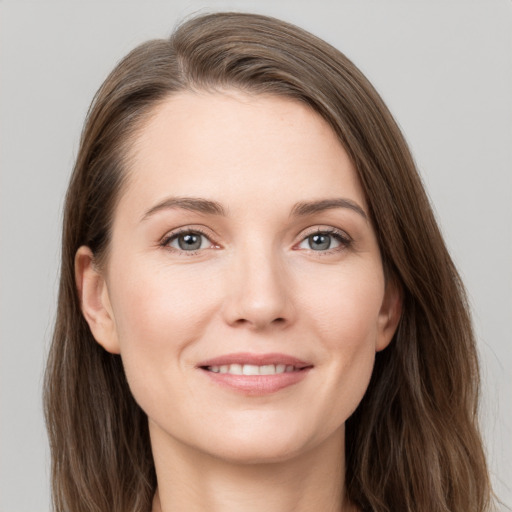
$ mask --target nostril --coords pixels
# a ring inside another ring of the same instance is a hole
[[[259,322],[250,320],[245,318],[240,318],[235,321],[233,325],[237,325],[241,326],[249,324],[259,325]],[[276,325],[282,325],[286,323],[286,319],[283,317],[280,317],[276,318],[268,324],[267,325],[273,324]]]

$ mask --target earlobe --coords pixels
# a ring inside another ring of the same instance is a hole
[[[390,343],[396,331],[401,316],[402,308],[402,292],[401,288],[395,280],[390,279],[386,284],[386,287],[383,302],[379,313],[378,328],[378,336],[376,346],[376,350],[377,352],[385,349]]]
[[[95,267],[93,254],[89,247],[85,246],[81,246],[78,250],[75,256],[75,279],[83,315],[88,324],[95,339],[102,347],[110,353],[119,354],[120,350],[114,317],[108,292],[107,284],[104,277],[100,271]]]

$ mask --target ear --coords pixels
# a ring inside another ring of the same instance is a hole
[[[402,308],[402,289],[394,279],[388,279],[386,283],[384,296],[378,320],[378,332],[376,346],[376,352],[380,351],[386,348],[390,343],[395,333],[401,316]]]
[[[88,246],[81,246],[78,250],[75,256],[75,278],[82,311],[85,318],[96,341],[106,350],[111,353],[116,354],[120,353],[119,345],[115,321],[109,297],[107,284],[103,275],[95,266],[93,253]]]

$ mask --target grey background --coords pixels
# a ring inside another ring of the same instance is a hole
[[[275,15],[304,27],[340,48],[364,71],[383,96],[402,127],[411,146],[449,246],[467,286],[473,310],[484,376],[482,422],[493,480],[497,493],[508,505],[512,504],[512,177],[512,3],[508,0],[416,0],[216,1],[36,1],[0,0],[0,245],[1,338],[0,353],[0,512],[33,512],[49,510],[48,452],[40,401],[42,371],[52,329],[57,282],[62,199],[76,152],[83,119],[93,94],[117,61],[138,43],[150,38],[167,36],[180,18],[199,10],[243,10]]]

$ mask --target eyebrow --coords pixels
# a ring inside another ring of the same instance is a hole
[[[226,212],[220,203],[214,201],[201,198],[187,197],[171,197],[164,200],[146,211],[142,218],[142,222],[159,211],[170,209],[182,209],[205,214],[226,216]]]
[[[202,198],[186,197],[170,197],[162,201],[145,212],[141,220],[143,221],[160,211],[170,209],[183,209],[199,213],[212,215],[227,216],[226,211],[220,203]],[[362,207],[352,200],[344,198],[333,198],[320,200],[299,202],[294,205],[291,211],[291,217],[300,217],[322,212],[326,210],[340,208],[347,208],[359,214],[367,221],[368,217]]]
[[[361,206],[349,199],[343,198],[334,198],[332,199],[327,199],[315,201],[299,202],[292,209],[291,216],[304,216],[322,212],[326,210],[340,208],[347,208],[361,215],[368,222],[368,216]]]

